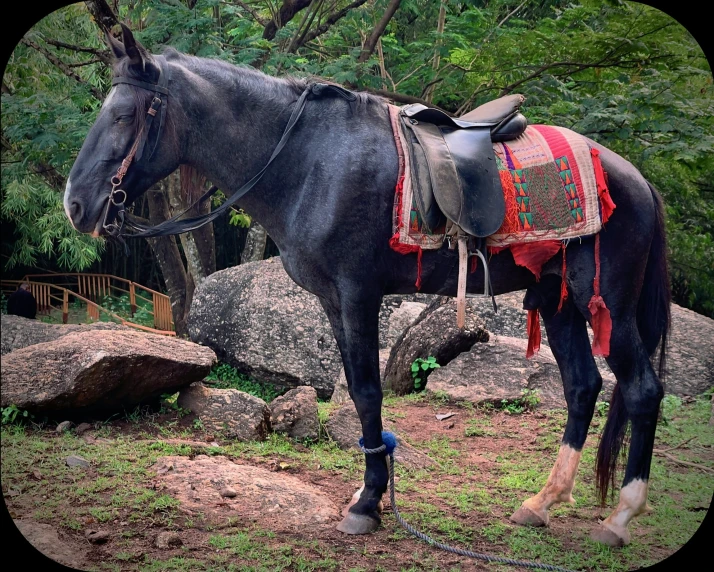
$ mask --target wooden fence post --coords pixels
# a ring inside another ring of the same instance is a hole
[[[135,284],[132,282],[130,282],[129,290],[130,296],[130,307],[131,315],[133,318],[135,314],[137,309],[136,300],[135,288]]]
[[[66,288],[63,291],[63,304],[62,311],[63,313],[62,318],[63,324],[67,324],[68,322],[69,299],[69,292]]]

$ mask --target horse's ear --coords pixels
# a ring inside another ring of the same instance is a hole
[[[146,68],[146,61],[149,57],[148,53],[142,45],[137,41],[135,39],[130,29],[125,24],[121,23],[123,47],[131,65],[140,67],[143,72]]]
[[[105,36],[106,42],[111,50],[115,58],[119,60],[126,57],[126,52],[123,44],[113,37],[108,30]]]

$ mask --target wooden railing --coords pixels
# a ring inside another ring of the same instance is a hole
[[[3,291],[9,290],[14,291],[21,282],[28,282],[38,305],[38,311],[44,313],[57,308],[57,303],[61,303],[63,322],[67,323],[69,308],[69,297],[79,300],[87,305],[87,316],[90,321],[97,321],[103,313],[126,325],[148,331],[170,335],[175,335],[170,300],[166,295],[126,279],[104,274],[65,273],[67,274],[38,274],[26,275],[23,280],[2,280]],[[117,292],[128,294],[131,317],[137,313],[137,299],[148,303],[142,306],[142,310],[153,316],[153,328],[137,324],[118,315],[100,304],[107,296],[117,297]],[[150,298],[142,294],[148,294]]]

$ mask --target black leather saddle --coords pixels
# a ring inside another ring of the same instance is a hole
[[[495,233],[502,224],[505,214],[505,203],[492,144],[517,138],[526,130],[528,120],[518,111],[525,98],[521,95],[510,95],[489,102],[455,119],[441,111],[418,103],[401,107],[400,114],[403,134],[408,145],[414,194],[422,218],[429,230],[433,231],[444,225],[448,219],[463,229],[467,234],[478,237],[485,237]]]

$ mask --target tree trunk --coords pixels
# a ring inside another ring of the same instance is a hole
[[[244,248],[241,254],[241,265],[247,262],[263,260],[267,239],[267,232],[260,224],[253,220],[247,235]]]
[[[186,318],[191,303],[187,304],[187,276],[179,249],[173,236],[149,238],[147,240],[159,265],[170,300],[176,333],[180,336],[187,335]],[[166,196],[159,190],[150,189],[146,194],[149,208],[149,220],[154,226],[170,217]]]
[[[384,14],[373,30],[368,38],[358,59],[358,63],[362,63],[367,61],[376,48],[377,40],[381,37],[390,21],[400,6],[401,0],[391,0]]]
[[[279,29],[283,27],[294,18],[298,12],[308,7],[312,0],[284,0],[280,9],[273,19],[266,24],[263,34],[263,39],[272,40],[276,35]]]

